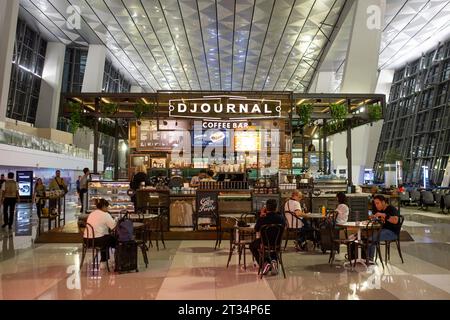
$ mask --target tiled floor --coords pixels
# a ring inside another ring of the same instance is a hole
[[[80,272],[78,268],[80,257],[80,245],[56,244],[34,245],[33,240],[36,234],[35,219],[30,219],[30,210],[26,207],[19,209],[18,222],[13,232],[0,231],[1,250],[0,259],[0,299],[241,299],[423,299],[450,299],[450,217],[439,215],[424,215],[417,208],[401,209],[406,218],[405,228],[416,241],[402,243],[405,264],[401,263],[394,246],[391,251],[391,262],[384,268],[377,266],[367,270],[359,267],[353,271],[343,267],[344,254],[339,255],[333,268],[328,265],[328,256],[320,253],[298,253],[290,249],[283,255],[287,276],[268,276],[262,279],[257,276],[257,269],[253,267],[249,254],[247,271],[237,265],[237,256],[233,257],[230,267],[226,268],[228,253],[228,244],[224,242],[221,250],[213,251],[214,241],[166,241],[167,248],[159,251],[152,247],[149,252],[150,264],[146,270],[139,253],[140,272],[119,275],[102,270],[94,275],[86,270],[90,265],[87,260]],[[67,217],[73,217],[76,208],[72,206]]]

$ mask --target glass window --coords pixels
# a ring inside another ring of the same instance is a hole
[[[32,29],[23,21],[19,19],[17,27],[11,76],[7,110],[7,117],[14,119],[31,123],[35,123],[42,74],[44,66],[47,43],[37,32]]]

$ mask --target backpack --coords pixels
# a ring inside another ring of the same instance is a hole
[[[117,237],[119,242],[126,242],[134,240],[133,225],[133,221],[125,218],[120,220],[119,220],[117,228]]]

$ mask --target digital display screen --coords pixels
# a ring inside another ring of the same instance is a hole
[[[211,146],[219,146],[230,147],[230,132],[227,130],[207,130],[201,132],[193,131],[192,134],[193,138],[192,139],[194,146],[204,146],[202,147]]]
[[[32,171],[17,171],[16,173],[17,177],[17,181],[19,186],[19,196],[24,197],[31,197],[32,195],[33,173]]]

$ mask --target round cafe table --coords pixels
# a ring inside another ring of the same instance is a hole
[[[350,222],[340,223],[336,225],[347,229],[357,229],[357,239],[360,243],[361,239],[362,229],[365,229],[367,226],[369,221],[364,221],[360,222]],[[365,262],[367,260],[359,258],[361,257],[361,248],[362,247],[358,246],[358,258],[356,258],[356,259],[346,263],[346,264],[350,263],[352,266],[352,262],[360,264],[367,268],[367,266]],[[373,227],[378,229],[381,228],[381,224],[374,224]]]

